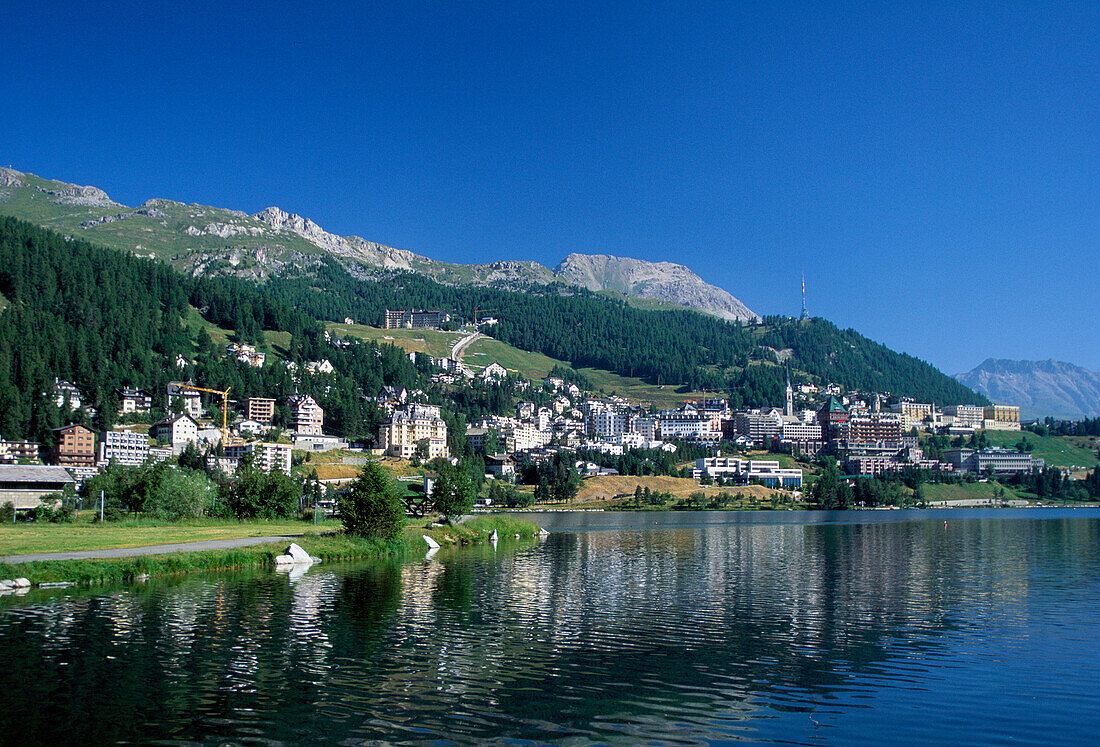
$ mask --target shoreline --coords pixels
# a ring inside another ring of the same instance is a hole
[[[32,587],[46,584],[88,586],[101,583],[130,582],[152,577],[207,571],[231,570],[253,567],[275,567],[275,557],[283,554],[289,541],[297,543],[308,553],[324,562],[409,557],[426,552],[428,547],[422,536],[426,534],[444,548],[488,543],[495,530],[501,536],[536,536],[540,528],[532,522],[503,515],[474,516],[461,524],[426,526],[421,520],[406,526],[400,537],[392,541],[355,537],[338,532],[296,537],[287,536],[282,540],[227,548],[169,551],[156,554],[137,554],[143,547],[117,548],[118,552],[136,552],[125,556],[40,560],[0,564],[0,576],[9,579],[26,579]]]

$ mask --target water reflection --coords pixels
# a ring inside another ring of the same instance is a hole
[[[0,716],[0,740],[26,742],[156,740],[235,741],[513,740],[696,743],[748,738],[763,741],[879,741],[889,733],[909,741],[942,741],[945,722],[954,741],[987,741],[989,713],[1002,734],[1026,740],[1046,733],[1085,734],[1100,681],[1088,635],[1096,612],[1099,519],[1074,517],[1016,520],[955,513],[946,528],[940,519],[863,523],[706,523],[696,526],[620,526],[455,551],[413,562],[314,567],[299,577],[257,572],[181,578],[111,591],[35,592],[25,598],[0,600],[1,683],[10,697]],[[1027,680],[1028,690],[1003,688],[1006,671]]]

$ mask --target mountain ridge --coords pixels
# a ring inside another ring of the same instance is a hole
[[[1036,418],[1050,416],[1060,419],[1078,420],[1100,416],[1100,374],[1068,362],[1051,360],[1035,361],[988,358],[969,372],[957,374],[953,377],[970,388],[983,394],[996,402],[1020,404],[1022,418]]]
[[[274,206],[253,213],[151,197],[135,209],[113,201],[102,189],[46,179],[0,167],[0,212],[70,235],[141,255],[158,256],[191,275],[224,274],[255,280],[315,266],[318,253],[333,255],[354,275],[366,278],[381,272],[415,272],[445,284],[490,286],[516,290],[528,285],[580,285],[594,291],[615,290],[634,298],[652,299],[684,306],[730,321],[755,321],[760,318],[726,290],[707,283],[684,265],[598,255],[569,254],[554,271],[534,261],[503,261],[466,265],[437,260],[358,237],[334,235],[310,219]],[[603,266],[604,272],[578,272],[583,256],[591,267]]]

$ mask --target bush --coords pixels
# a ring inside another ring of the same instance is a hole
[[[15,519],[15,511],[14,504],[10,501],[3,504],[0,508],[0,523],[13,523]]]
[[[347,532],[354,535],[391,540],[398,538],[404,524],[404,509],[400,499],[399,489],[395,486],[386,470],[378,462],[368,462],[352,485],[340,495],[338,505],[341,519]]]
[[[174,470],[165,474],[159,481],[146,503],[146,510],[156,518],[168,521],[177,521],[188,518],[196,518],[202,515],[207,498],[212,493],[213,484],[203,473],[178,471]]]

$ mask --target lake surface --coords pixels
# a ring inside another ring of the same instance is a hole
[[[1012,744],[1093,743],[1100,726],[1100,511],[954,511],[937,512],[537,514],[533,519],[553,532],[546,540],[504,540],[497,546],[442,552],[429,560],[315,567],[296,580],[270,571],[189,576],[129,587],[44,591],[0,599],[0,741],[19,744],[137,742],[222,744],[428,742],[720,744],[741,741],[808,744]]]

